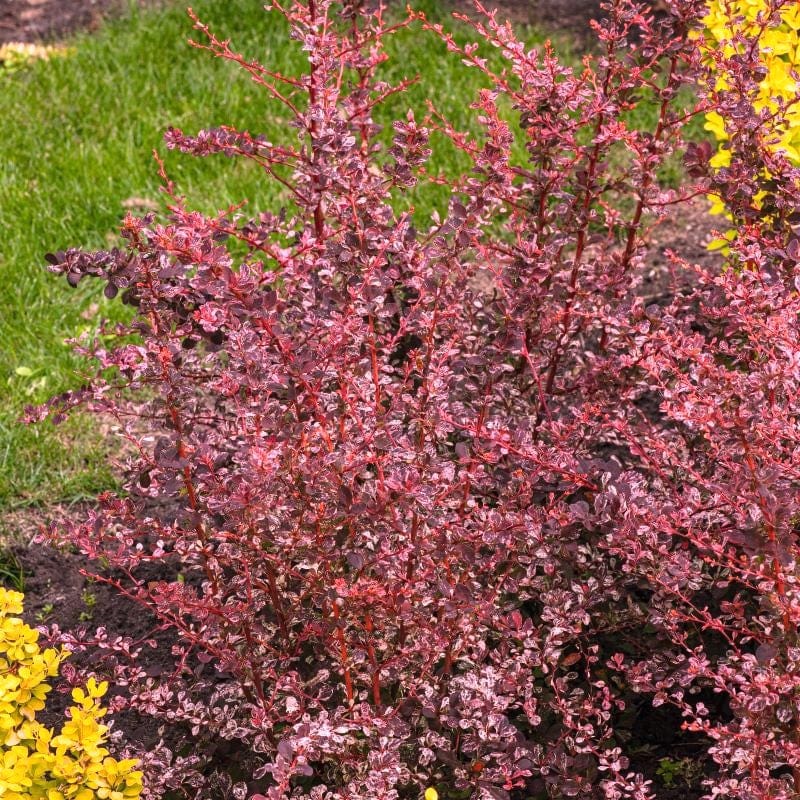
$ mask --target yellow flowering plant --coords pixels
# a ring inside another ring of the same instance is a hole
[[[36,720],[36,713],[44,709],[47,695],[52,690],[47,680],[58,675],[60,665],[68,655],[67,651],[50,648],[42,650],[38,643],[38,633],[19,617],[23,609],[22,593],[0,588],[0,800],[138,800],[142,790],[142,775],[135,759],[116,760],[105,746],[109,727],[101,722],[106,713],[100,702],[109,687],[90,678],[84,688],[75,688],[72,693],[73,703],[59,733]]]
[[[706,114],[705,129],[712,133],[717,143],[717,149],[708,164],[715,171],[730,167],[735,153],[747,149],[751,158],[756,148],[769,160],[770,156],[784,157],[791,166],[800,167],[800,103],[798,99],[798,78],[800,74],[800,3],[783,0],[707,0],[707,15],[702,19],[705,57],[709,79],[708,91],[713,102],[729,93],[740,104],[736,113],[759,121],[755,149],[752,141],[736,143],[736,127],[730,114],[720,112],[725,104],[711,103],[717,107]],[[711,249],[724,248],[735,238],[735,230],[742,222],[721,195],[711,195],[712,213],[725,215],[735,224],[723,239],[711,243]],[[750,206],[757,211],[762,211],[768,189],[758,187],[750,199]],[[766,188],[773,175],[765,165],[758,175]],[[750,108],[742,115],[742,102]],[[744,74],[750,79],[741,81]]]

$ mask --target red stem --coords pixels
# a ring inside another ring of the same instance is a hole
[[[371,682],[373,701],[376,707],[381,707],[381,697],[380,668],[378,664],[372,636],[374,630],[371,616],[368,611],[365,616],[365,628],[367,635],[367,651],[372,671],[371,676]]]
[[[336,600],[333,604],[333,615],[336,622],[336,635],[339,645],[346,696],[349,705],[353,705],[354,696],[352,678],[348,663],[349,657],[347,645],[342,624],[341,625],[339,607]]]

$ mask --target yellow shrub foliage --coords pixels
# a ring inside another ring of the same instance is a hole
[[[107,691],[107,685],[90,679],[84,689],[76,688],[72,693],[73,703],[59,733],[35,721],[36,714],[44,708],[47,694],[51,690],[48,679],[58,675],[60,664],[69,655],[66,650],[40,649],[38,642],[38,633],[19,618],[23,608],[23,597],[21,593],[0,588],[0,800],[138,800],[142,789],[142,773],[136,770],[137,760],[115,760],[104,746],[109,728],[101,722],[106,712],[99,701]]]
[[[776,115],[770,131],[770,146],[776,151],[782,151],[793,164],[800,165],[800,105],[797,101],[798,82],[792,73],[800,73],[800,2],[785,3],[772,23],[767,23],[766,16],[770,7],[770,0],[709,0],[707,14],[703,20],[707,40],[711,46],[710,53],[717,49],[725,58],[733,56],[755,43],[759,52],[759,61],[765,70],[765,77],[759,83],[759,95],[752,99],[755,112],[766,110]],[[713,133],[720,145],[711,165],[717,167],[728,166],[731,155],[726,143],[729,139],[725,121],[718,113],[711,111],[706,118],[706,129]],[[717,74],[715,90],[725,90],[728,77],[724,74]],[[787,104],[783,112],[778,114],[780,100]]]
[[[707,4],[708,13],[703,20],[705,41],[716,92],[728,89],[729,77],[724,70],[715,69],[717,55],[725,59],[744,53],[745,48],[757,47],[759,62],[764,70],[764,78],[759,82],[757,95],[749,98],[756,114],[766,111],[772,115],[763,141],[765,146],[775,152],[782,152],[791,163],[800,166],[800,103],[798,99],[799,86],[795,74],[800,74],[800,2],[785,2],[771,17],[769,12],[775,5],[768,0],[709,0]],[[730,134],[724,118],[714,110],[706,115],[705,129],[713,134],[718,144],[717,151],[709,163],[715,170],[731,164]],[[711,196],[712,213],[729,215],[720,197]],[[727,246],[727,240],[718,240],[711,245],[712,249]],[[754,199],[757,204],[763,195],[757,195]],[[734,233],[730,230],[728,240],[733,239]]]

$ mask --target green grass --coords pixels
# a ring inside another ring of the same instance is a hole
[[[292,137],[277,107],[236,67],[188,46],[191,25],[180,3],[166,10],[146,12],[132,9],[126,18],[110,23],[97,34],[76,38],[70,54],[0,78],[0,112],[5,122],[0,144],[0,343],[0,508],[89,497],[113,481],[102,437],[94,421],[78,418],[57,429],[47,423],[29,428],[18,422],[25,406],[80,384],[81,363],[63,341],[95,327],[100,316],[119,314],[118,304],[106,302],[89,280],[75,291],[43,268],[45,252],[75,246],[94,248],[116,243],[116,231],[129,198],[159,199],[157,173],[151,153],[155,147],[165,156],[169,174],[196,207],[211,211],[247,197],[251,208],[275,207],[282,202],[277,188],[247,164],[223,158],[198,159],[165,151],[161,134],[170,124],[190,132],[225,123],[264,133],[274,141]],[[401,33],[392,44],[393,58],[385,67],[388,80],[427,72],[428,76],[385,110],[385,121],[413,106],[421,116],[430,97],[460,126],[471,116],[466,106],[482,82],[477,72],[466,70],[433,39],[417,30]],[[276,15],[265,13],[259,0],[201,0],[193,5],[198,14],[244,53],[289,74],[307,71],[305,55],[288,38]],[[446,202],[446,190],[438,189],[415,199],[422,215]],[[436,168],[453,173],[463,165],[457,153],[439,146]],[[431,72],[431,58],[437,58],[437,69]],[[437,17],[435,1],[428,10]]]
[[[277,107],[236,67],[188,46],[191,25],[180,4],[161,11],[130,11],[126,18],[107,24],[98,34],[76,38],[69,56],[39,63],[0,80],[0,113],[5,122],[0,143],[0,409],[0,508],[80,500],[113,483],[102,433],[95,421],[79,417],[56,429],[48,423],[30,428],[18,422],[24,406],[80,384],[81,364],[63,340],[93,329],[101,316],[120,314],[119,304],[106,302],[89,280],[75,291],[43,268],[45,252],[75,246],[94,248],[114,243],[126,201],[135,198],[158,201],[158,178],[151,152],[155,148],[164,155],[169,174],[194,206],[210,212],[247,197],[250,208],[277,208],[283,200],[278,189],[248,164],[223,158],[199,159],[165,151],[161,134],[170,124],[190,132],[225,123],[263,133],[274,142],[293,137]],[[383,123],[414,107],[420,119],[430,98],[460,127],[471,124],[470,103],[483,81],[477,71],[467,69],[432,36],[413,28],[393,38],[385,74],[388,81],[420,74],[421,81],[383,110]],[[196,0],[195,11],[248,56],[289,74],[307,70],[305,57],[274,14],[265,13],[259,0]],[[461,156],[439,140],[435,146],[434,168],[455,175],[465,165]],[[420,216],[445,207],[447,190],[438,187],[413,197]],[[435,0],[427,0],[429,16],[446,18]],[[539,37],[531,31],[522,32],[530,45]]]

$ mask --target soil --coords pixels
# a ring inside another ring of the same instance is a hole
[[[646,257],[646,268],[643,282],[639,289],[640,294],[652,303],[667,301],[681,290],[686,288],[688,279],[685,271],[676,271],[669,256],[670,252],[692,264],[709,269],[719,264],[721,257],[719,252],[709,251],[707,245],[714,237],[714,231],[726,228],[725,219],[709,214],[707,201],[699,197],[688,202],[679,204],[652,229]]]
[[[79,30],[94,30],[106,16],[120,13],[131,0],[0,0],[0,43],[47,41],[58,39]],[[579,44],[585,44],[592,39],[591,21],[601,19],[604,13],[601,7],[602,0],[481,0],[487,9],[497,9],[500,16],[516,22],[532,25],[555,34],[566,34]],[[473,0],[442,0],[443,4],[450,6],[453,10],[469,14],[475,11]],[[188,0],[133,0],[143,6],[170,3],[189,5]],[[663,0],[649,0],[657,14],[662,10]],[[407,0],[388,0],[404,7]]]
[[[62,631],[69,631],[79,636],[91,635],[98,626],[103,626],[110,637],[125,636],[135,640],[156,639],[160,647],[147,653],[148,675],[168,674],[174,664],[169,651],[173,640],[164,632],[153,635],[154,621],[137,606],[121,597],[108,586],[88,580],[79,571],[86,566],[83,556],[35,545],[19,547],[14,553],[25,570],[25,620],[33,627],[45,627],[55,622]],[[698,800],[703,793],[702,780],[712,773],[706,757],[707,742],[701,736],[681,731],[679,712],[669,707],[653,708],[645,697],[632,703],[628,711],[617,720],[617,728],[632,738],[631,769],[640,772],[657,787],[659,800]],[[192,738],[187,730],[129,710],[113,715],[113,730],[120,732],[124,742],[136,752],[149,752],[162,740],[171,748],[179,747]],[[37,717],[47,725],[57,727],[63,721],[71,684],[62,681],[48,701],[47,711]],[[67,663],[81,670],[96,667],[91,649],[84,653],[74,653]],[[711,709],[720,702],[719,696],[711,695],[704,700]],[[676,774],[671,778],[662,774],[665,762]],[[68,512],[79,518],[86,509],[75,507]],[[29,532],[39,522],[29,514]]]
[[[128,6],[127,0],[0,0],[0,43],[51,41],[60,39],[79,30],[95,30],[106,16],[120,13]],[[153,5],[152,0],[139,0],[141,5]]]
[[[105,628],[110,640],[122,635],[138,642],[154,638],[160,646],[148,652],[148,670],[151,675],[171,668],[170,644],[163,633],[154,633],[155,621],[132,602],[121,597],[109,586],[91,581],[80,573],[87,563],[83,556],[45,546],[18,546],[13,551],[24,571],[25,621],[31,626],[45,629],[55,624],[61,631],[73,633],[77,638],[90,637],[100,627]],[[124,731],[126,742],[143,752],[151,749],[163,735],[157,720],[130,711],[114,715],[114,728]],[[64,710],[69,704],[69,682],[56,683],[57,692],[48,702],[47,711],[39,717],[45,724],[58,726],[64,717]],[[85,653],[75,652],[66,663],[79,670],[90,669],[96,665],[92,650]],[[73,508],[69,513],[79,516],[83,509]],[[29,517],[31,528],[36,523]]]
[[[490,0],[483,4],[488,8],[496,8],[501,16],[506,16],[513,21],[533,25],[545,30],[568,33],[582,41],[592,34],[590,22],[603,17],[600,0]],[[468,13],[475,10],[471,0],[456,0],[453,4],[458,10]]]

